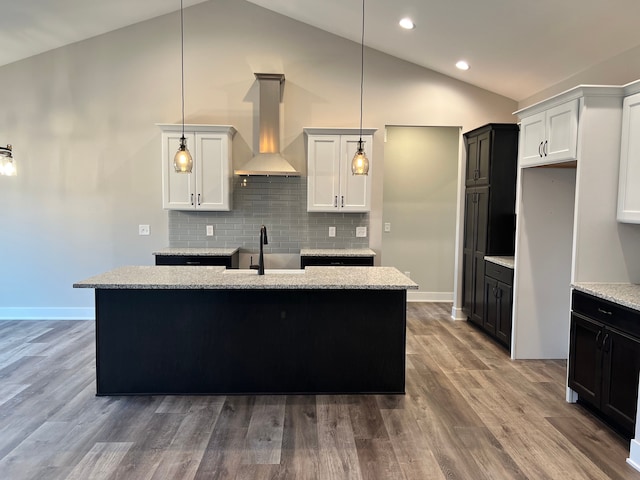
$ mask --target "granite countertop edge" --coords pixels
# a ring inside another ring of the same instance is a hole
[[[337,256],[344,257],[365,257],[376,256],[376,254],[373,250],[366,248],[342,249],[343,248],[327,249],[322,249],[302,248],[300,252],[301,257],[309,256],[320,257],[333,257]]]
[[[640,285],[628,283],[607,283],[585,282],[576,282],[571,285],[574,289],[594,296],[635,310],[640,311]]]
[[[358,289],[381,290],[399,290],[418,289],[418,285],[394,267],[308,267],[300,273],[279,274],[275,272],[260,276],[250,271],[231,270],[227,274],[224,267],[218,266],[193,268],[189,266],[129,266],[118,268],[73,284],[73,288],[119,289],[281,289],[303,289]]]
[[[513,256],[486,256],[483,258],[487,261],[512,269],[514,269],[514,265],[515,261]]]
[[[239,247],[168,247],[153,252],[152,254],[156,256],[231,256],[239,251]]]

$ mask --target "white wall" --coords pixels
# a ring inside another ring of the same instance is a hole
[[[161,207],[160,132],[155,123],[180,122],[180,60],[179,13],[174,13],[52,51],[0,68],[0,143],[12,143],[20,175],[14,178],[0,177],[0,249],[1,255],[0,318],[68,318],[92,315],[93,299],[92,291],[71,289],[72,283],[123,264],[152,264],[152,251],[167,245],[167,214]],[[215,0],[185,9],[185,66],[186,122],[193,123],[233,124],[238,130],[233,143],[235,167],[250,159],[257,125],[255,72],[285,73],[282,151],[293,164],[306,172],[302,127],[357,126],[359,121],[359,45],[239,0]],[[464,132],[489,122],[513,122],[516,102],[375,51],[365,50],[364,125],[383,131],[386,124],[462,126]],[[371,246],[380,253],[384,156],[383,135],[375,135],[373,156],[378,162],[373,180],[373,210],[371,214]],[[139,223],[151,224],[151,237],[137,236]]]
[[[390,223],[390,232],[383,232],[382,251],[382,264],[395,267],[404,272],[411,272],[410,276],[419,286],[419,292],[408,292],[408,299],[416,301],[453,301],[455,261],[456,215],[458,192],[458,176],[460,129],[455,127],[405,127],[389,126],[386,130],[384,187],[383,202],[383,224]]]

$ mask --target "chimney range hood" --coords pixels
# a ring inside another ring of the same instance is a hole
[[[285,78],[283,74],[273,74],[255,73],[259,86],[259,152],[240,169],[234,171],[235,175],[276,176],[298,176],[302,175],[280,154],[280,102],[282,87]]]

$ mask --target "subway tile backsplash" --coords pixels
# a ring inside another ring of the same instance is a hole
[[[370,238],[355,238],[355,231],[358,226],[369,226],[369,215],[365,213],[331,213],[307,212],[307,177],[234,177],[233,210],[229,212],[198,212],[169,210],[168,214],[169,224],[169,247],[237,247],[249,251],[257,251],[260,225],[267,225],[269,244],[267,248],[269,253],[295,254],[302,248],[368,248]],[[214,225],[214,236],[206,236],[206,225]],[[336,237],[328,237],[329,226],[336,226]]]

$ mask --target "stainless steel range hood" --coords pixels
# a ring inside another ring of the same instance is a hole
[[[284,81],[284,74],[273,74],[255,73],[259,86],[259,152],[240,169],[233,171],[237,175],[276,176],[298,176],[302,175],[280,154],[280,103],[282,88]]]

